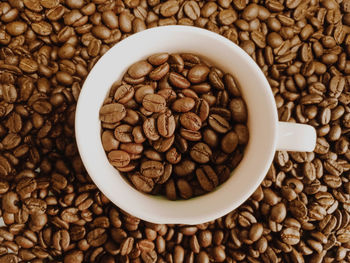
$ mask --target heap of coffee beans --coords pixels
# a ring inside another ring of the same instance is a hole
[[[80,263],[85,262],[121,263],[126,262],[158,263],[259,262],[313,263],[350,262],[350,153],[349,149],[350,113],[350,0],[219,0],[215,1],[167,0],[0,0],[0,215],[5,224],[0,229],[0,263],[17,262],[43,263],[48,262]],[[148,223],[129,215],[112,204],[97,188],[86,173],[77,150],[74,135],[74,119],[76,103],[85,78],[98,59],[114,44],[132,34],[148,28],[173,24],[197,26],[221,34],[243,48],[258,64],[268,79],[275,97],[280,120],[310,124],[317,129],[317,148],[311,153],[278,152],[263,183],[243,205],[225,216],[214,221],[193,226],[154,224]]]
[[[230,74],[222,72],[219,68],[211,66],[197,55],[186,53],[177,54],[159,53],[150,56],[145,60],[134,63],[120,81],[114,83],[107,98],[100,110],[100,119],[103,127],[102,142],[110,163],[126,176],[139,191],[155,194],[163,194],[169,199],[174,200],[180,197],[186,199],[214,190],[217,186],[228,179],[231,171],[237,166],[241,159],[249,137],[247,125],[247,110],[234,77]]]

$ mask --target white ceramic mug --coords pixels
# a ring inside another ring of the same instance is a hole
[[[241,205],[256,189],[262,181],[272,162],[276,150],[303,151],[313,151],[316,141],[316,134],[314,128],[308,125],[282,122],[278,122],[277,112],[274,97],[265,76],[255,62],[240,48],[229,40],[215,33],[202,29],[186,26],[165,26],[146,30],[131,36],[120,42],[110,49],[97,63],[89,74],[81,91],[76,111],[76,137],[79,151],[84,164],[90,176],[103,193],[116,205],[127,212],[144,220],[156,223],[198,224],[216,219],[226,214]],[[99,110],[113,82],[120,79],[130,65],[151,55],[160,52],[176,53],[183,52],[194,53],[206,58],[225,72],[231,73],[238,81],[242,95],[247,105],[248,111],[248,123],[250,138],[242,160],[229,179],[214,191],[205,195],[187,200],[170,201],[162,197],[144,194],[136,190],[126,182],[114,167],[110,165],[103,149],[100,136],[101,126],[99,119]]]

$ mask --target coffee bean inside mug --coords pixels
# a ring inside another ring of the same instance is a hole
[[[184,53],[178,54],[159,53],[149,56],[146,60],[139,61],[130,66],[120,81],[116,81],[112,86],[100,110],[100,117],[102,129],[101,137],[103,147],[110,163],[139,191],[155,195],[162,195],[171,200],[186,199],[205,194],[214,190],[228,179],[243,157],[244,151],[249,139],[249,133],[247,125],[247,108],[234,76],[225,72],[196,54]]]

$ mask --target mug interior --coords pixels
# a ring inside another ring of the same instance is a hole
[[[76,111],[76,135],[78,148],[85,166],[90,176],[103,193],[116,205],[127,212],[144,220],[156,223],[166,223],[197,224],[213,220],[224,215],[239,206],[252,194],[262,181],[272,161],[276,146],[277,114],[275,103],[269,84],[260,69],[255,63],[245,52],[232,42],[222,36],[206,30],[187,26],[166,26],[146,30],[131,36],[112,47],[97,63],[88,75],[80,95]],[[151,55],[160,52],[176,53],[185,52],[194,53],[206,58],[225,72],[230,73],[237,79],[244,99],[248,108],[248,123],[250,138],[242,160],[229,179],[214,191],[208,194],[188,200],[171,201],[155,196],[144,194],[131,187],[109,163],[103,148],[100,137],[101,127],[99,119],[99,110],[113,82],[120,79],[130,65]]]

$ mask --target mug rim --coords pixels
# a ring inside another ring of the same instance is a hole
[[[83,122],[86,122],[83,117],[83,109],[89,106],[85,103],[89,96],[88,91],[88,87],[100,68],[104,66],[107,62],[107,57],[112,55],[113,51],[136,41],[141,41],[144,36],[148,34],[154,34],[167,32],[180,33],[184,32],[204,35],[209,38],[214,38],[223,45],[232,46],[232,50],[239,50],[244,59],[248,61],[255,70],[254,76],[260,80],[265,88],[265,92],[270,104],[273,103],[272,106],[268,105],[271,110],[269,112],[271,123],[273,124],[272,131],[272,141],[268,149],[265,149],[267,154],[264,171],[257,175],[257,182],[254,184],[255,188],[246,190],[244,195],[240,197],[240,200],[235,200],[235,203],[243,203],[255,190],[259,186],[265,175],[272,161],[276,149],[277,137],[277,124],[278,120],[276,107],[272,92],[266,89],[270,87],[266,79],[261,70],[251,57],[233,42],[217,34],[210,31],[194,27],[184,26],[164,26],[145,30],[130,36],[119,42],[104,54],[99,60],[90,72],[85,81],[80,94],[76,110],[75,129],[77,145],[82,160],[90,177],[103,193],[116,205],[127,212],[144,220],[157,223],[172,223],[195,224],[210,221],[224,215],[232,210],[231,206],[214,213],[199,216],[184,220],[180,218],[174,218],[170,221],[163,217],[158,220],[153,216],[147,215],[134,210],[118,200],[113,193],[108,190],[106,186],[96,175],[93,171],[92,159],[86,157],[88,150],[85,146],[81,131]],[[195,199],[208,199],[203,197],[211,196],[213,192],[188,200],[180,200],[176,201],[162,200],[159,202],[175,202],[179,204],[189,203]],[[132,186],[128,185],[130,191],[137,191]],[[243,155],[247,154],[249,143]],[[120,71],[119,79],[124,73]],[[99,135],[100,142],[102,146],[101,137]],[[131,65],[127,65],[123,68],[127,68]],[[148,53],[144,56],[152,55]],[[111,87],[107,87],[107,92]],[[175,220],[179,220],[176,222],[171,222]],[[99,108],[95,110],[99,112]],[[219,189],[214,192],[221,191]],[[99,126],[100,129],[100,121]]]

